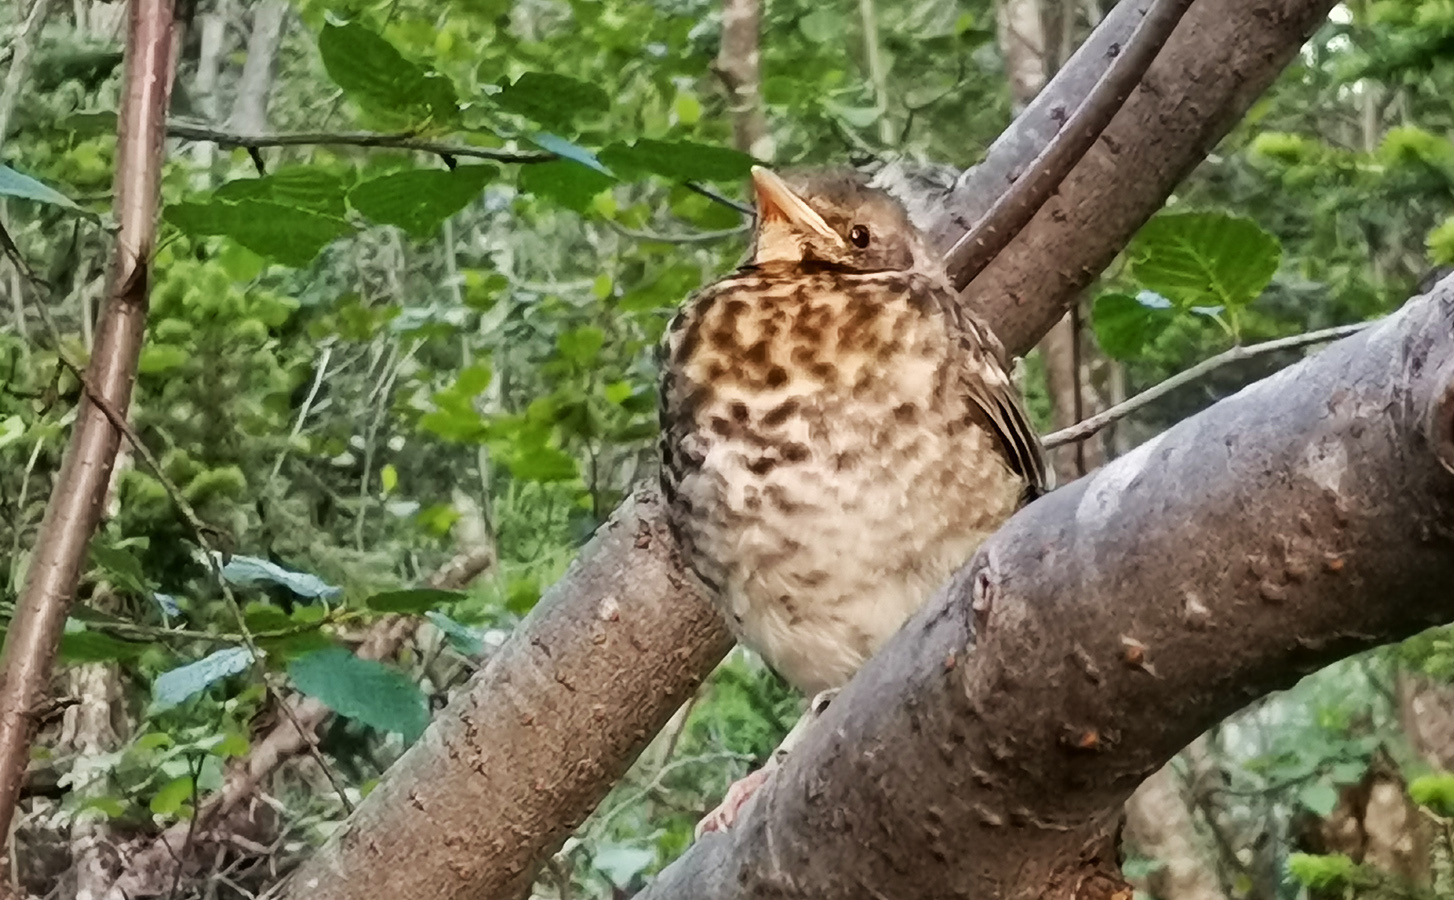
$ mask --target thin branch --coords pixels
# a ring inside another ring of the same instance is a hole
[[[1246,346],[1237,346],[1211,357],[1127,400],[1074,425],[1046,436],[1041,443],[1048,449],[1084,440],[1111,424],[1122,419],[1176,389],[1194,381],[1228,364],[1287,349],[1292,349],[1346,337],[1371,326],[1371,321],[1324,329]]]
[[[945,256],[945,266],[957,290],[963,290],[1025,227],[1095,143],[1134,90],[1189,7],[1193,0],[1157,0],[1122,52],[1059,133],[1031,164],[1027,173],[996,202],[975,227],[957,241]]]
[[[246,134],[231,132],[195,123],[172,120],[166,126],[168,136],[186,140],[209,141],[225,147],[241,147],[250,149],[287,146],[347,146],[411,150],[444,156],[477,158],[509,163],[540,163],[558,159],[557,155],[546,151],[517,151],[422,139],[410,133],[340,132],[301,132]]]
[[[755,217],[756,213],[753,207],[747,205],[731,199],[698,182],[689,181],[684,183],[687,188],[709,199],[731,208],[746,216]]]
[[[607,224],[615,231],[623,236],[634,239],[664,243],[679,244],[706,243],[738,236],[748,232],[750,227],[745,224],[732,228],[713,231],[670,234],[631,229],[613,220],[607,220]]]

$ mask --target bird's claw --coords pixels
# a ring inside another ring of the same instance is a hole
[[[707,833],[725,831],[736,822],[743,808],[766,781],[772,767],[766,767],[753,772],[733,783],[729,788],[722,802],[699,822],[695,829],[694,838],[699,839]]]

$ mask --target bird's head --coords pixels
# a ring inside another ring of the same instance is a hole
[[[752,168],[752,178],[756,197],[757,221],[751,257],[753,265],[823,263],[857,271],[932,271],[937,264],[903,206],[886,192],[869,187],[863,177],[854,171],[779,175],[759,166]]]

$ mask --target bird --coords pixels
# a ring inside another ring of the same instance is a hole
[[[900,203],[853,169],[777,173],[759,166],[750,170],[757,214],[751,247],[742,266],[687,298],[668,326],[661,345],[659,477],[669,526],[689,574],[713,601],[737,639],[812,701],[809,710],[765,767],[734,784],[721,805],[699,823],[697,834],[731,827],[746,802],[835,693],[1011,514],[1050,487],[1044,452],[1015,383],[1006,351],[983,319],[958,299],[941,264]]]

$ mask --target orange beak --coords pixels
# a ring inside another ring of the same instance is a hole
[[[757,227],[760,233],[769,223],[781,223],[798,232],[815,234],[836,244],[843,244],[843,239],[803,200],[793,192],[781,178],[766,168],[755,166],[750,169],[756,197],[757,217]]]

